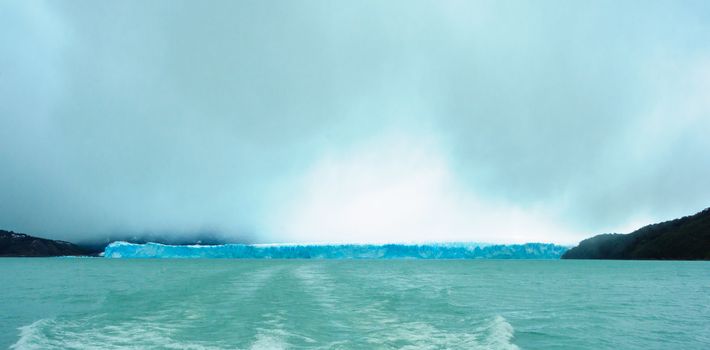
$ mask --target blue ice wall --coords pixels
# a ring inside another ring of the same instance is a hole
[[[302,245],[296,244],[274,245],[255,245],[233,244],[206,246],[198,245],[165,245],[156,243],[138,244],[123,242],[114,242],[105,248],[104,256],[110,258],[223,258],[246,259],[558,259],[569,248],[557,245],[542,243],[531,243],[516,245],[485,245],[469,243],[449,244],[346,244]]]

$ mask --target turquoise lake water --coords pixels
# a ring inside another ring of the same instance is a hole
[[[59,258],[24,259],[0,258],[0,348],[27,349],[507,349],[710,349],[710,262],[519,260],[183,260],[160,259],[136,260],[91,258],[81,259]]]

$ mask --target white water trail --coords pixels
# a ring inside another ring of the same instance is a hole
[[[520,348],[511,342],[514,336],[514,328],[505,318],[497,314],[486,326],[479,329],[477,333],[479,332],[485,335],[485,337],[481,338],[481,349],[489,350],[519,350]]]

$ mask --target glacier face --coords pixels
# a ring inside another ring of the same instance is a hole
[[[125,242],[113,242],[105,248],[104,257],[111,258],[221,258],[244,259],[559,259],[568,247],[545,243],[531,243],[511,245],[487,245],[472,243],[438,244],[434,243],[426,244],[326,244],[310,245],[300,244],[266,245],[230,244],[220,245],[165,245],[157,243],[136,244]]]

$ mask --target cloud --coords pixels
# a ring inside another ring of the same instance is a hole
[[[505,242],[553,241],[569,243],[578,238],[567,228],[558,226],[545,212],[533,206],[526,208],[482,198],[461,185],[438,141],[427,134],[420,135],[399,130],[378,135],[362,143],[327,153],[313,164],[298,181],[289,182],[288,192],[275,196],[274,212],[264,227],[270,227],[271,238],[297,242],[417,242],[448,241]]]
[[[666,219],[692,213],[708,205],[710,169],[708,132],[710,128],[709,19],[707,2],[671,2],[640,5],[602,1],[583,4],[560,1],[502,3],[490,1],[453,1],[361,2],[335,7],[330,2],[282,3],[214,1],[207,6],[171,1],[98,3],[90,1],[0,2],[0,227],[71,240],[104,238],[118,233],[187,235],[197,232],[219,232],[234,238],[264,241],[305,240],[457,240],[465,238],[494,241],[549,240],[566,242],[599,232],[626,230],[636,223]]]

